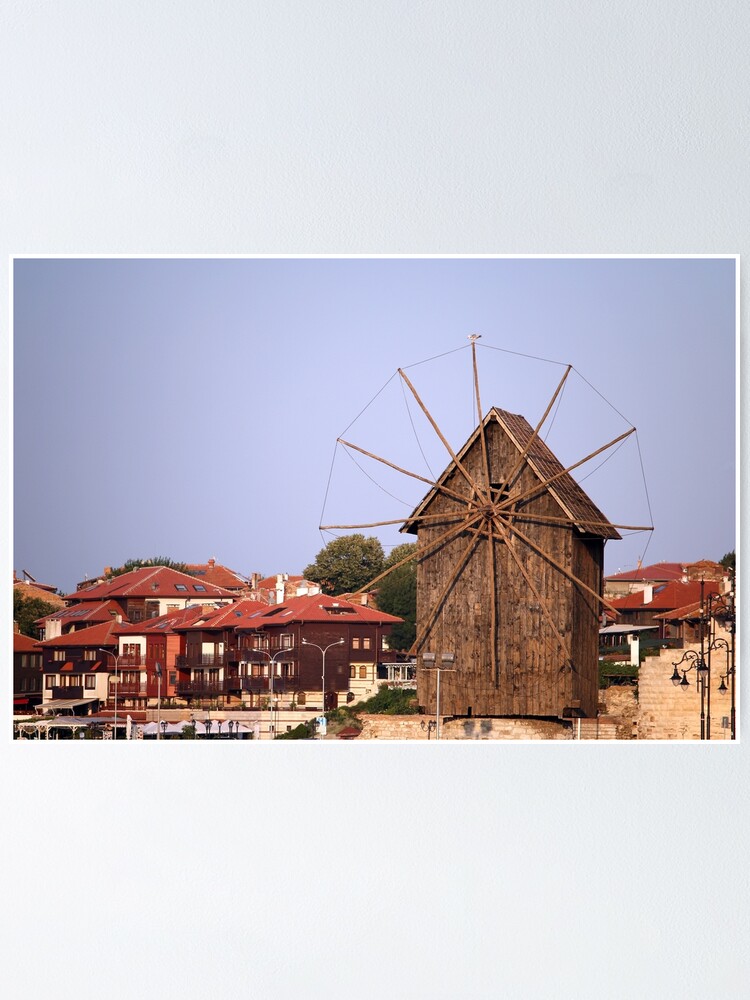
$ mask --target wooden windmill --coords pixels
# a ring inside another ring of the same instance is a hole
[[[617,528],[635,531],[652,529],[611,524],[573,478],[570,472],[632,435],[634,427],[566,469],[542,440],[539,433],[572,370],[569,365],[539,423],[533,428],[524,417],[495,407],[483,414],[479,391],[475,338],[471,338],[475,398],[478,426],[457,453],[450,446],[403,370],[399,374],[450,454],[450,465],[433,483],[341,439],[341,443],[429,485],[429,490],[400,529],[416,536],[417,583],[417,635],[412,651],[418,658],[418,701],[428,713],[436,711],[435,671],[421,668],[423,652],[454,652],[456,669],[442,676],[440,714],[455,717],[496,716],[553,718],[596,714],[598,695],[598,632],[602,607],[603,555],[606,540],[621,538]],[[356,528],[377,526],[373,524],[338,526]],[[368,590],[385,574],[368,583]]]

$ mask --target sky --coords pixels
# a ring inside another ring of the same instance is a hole
[[[453,449],[460,448],[477,423],[470,335],[475,335],[481,406],[509,409],[536,425],[567,368],[573,366],[542,433],[555,454],[569,466],[635,426],[637,432],[573,473],[613,523],[655,529],[628,533],[605,546],[605,571],[611,573],[658,561],[717,560],[736,546],[736,333],[735,258],[269,258],[66,258],[16,258],[13,279],[14,451],[14,568],[65,591],[131,558],[162,556],[192,564],[214,559],[242,574],[301,573],[326,543],[346,530],[319,531],[322,525],[362,524],[405,517],[428,487],[336,442],[340,437],[427,479],[440,474],[450,456],[418,405],[417,394]],[[396,527],[363,530],[380,538],[386,551],[405,540]]]

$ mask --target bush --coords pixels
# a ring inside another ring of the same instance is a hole
[[[313,739],[312,727],[307,723],[302,723],[293,729],[287,732],[279,734],[275,736],[275,740],[284,740]]]
[[[361,713],[399,715],[418,714],[418,708],[415,691],[396,688],[381,687],[377,694],[363,702],[358,703],[349,710],[357,714]]]

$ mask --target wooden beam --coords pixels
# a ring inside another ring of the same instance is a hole
[[[430,520],[439,522],[442,521],[448,522],[462,519],[466,517],[465,511],[459,511],[430,514],[425,514],[390,520],[358,524],[332,525],[321,525],[319,528],[320,531],[361,529],[398,524],[402,524],[408,521],[426,521]]]
[[[442,433],[412,384],[408,378],[402,370],[398,369],[399,374],[406,383],[426,417],[450,455],[453,462],[468,484],[476,494],[485,503],[489,503],[489,497],[484,494],[473,478],[460,461],[454,452],[447,440]]]
[[[480,531],[472,532],[472,537],[457,563],[448,581],[430,611],[425,624],[415,639],[410,650],[411,655],[418,653],[432,628],[435,621],[450,591],[461,574],[466,563],[476,547],[481,536]]]
[[[506,478],[501,492],[509,488],[518,472],[522,467],[532,444],[538,437],[539,432],[551,410],[567,379],[569,374],[572,369],[572,365],[568,365],[565,372],[541,418],[528,441],[523,448],[515,466]]]
[[[539,495],[546,491],[550,485],[577,468],[631,435],[637,429],[633,427],[629,430],[598,449],[577,462],[523,493],[510,497],[497,508],[501,511],[509,511],[513,505]]]
[[[339,437],[338,442],[346,447],[350,448],[403,474],[426,484],[452,498],[460,501],[464,503],[469,499],[466,495],[456,492],[444,486],[418,474],[406,470],[383,458]]]

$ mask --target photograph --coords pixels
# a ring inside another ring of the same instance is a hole
[[[19,257],[13,261],[14,448],[14,632],[13,733],[16,739],[322,740],[341,741],[734,740],[738,729],[735,578],[737,469],[737,257],[398,257]]]

